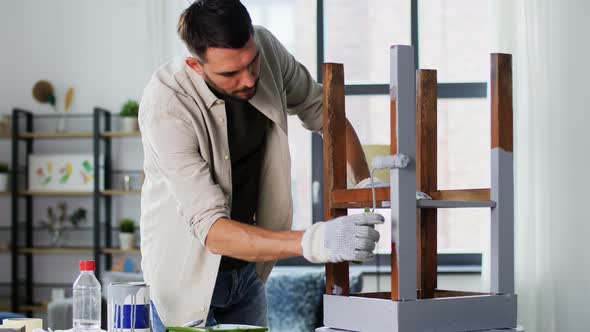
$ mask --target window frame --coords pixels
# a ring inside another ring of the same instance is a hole
[[[323,179],[323,146],[321,136],[312,134],[312,188],[320,188],[312,193],[312,217],[314,222],[324,220],[324,209],[323,194],[324,190]],[[481,273],[481,253],[438,253],[438,272]],[[438,98],[487,98],[488,82],[462,82],[460,83],[438,83]],[[322,83],[322,64],[325,60],[325,31],[324,27],[325,21],[324,0],[316,0],[316,53],[317,82]],[[345,84],[345,95],[349,96],[358,95],[389,95],[389,84]],[[415,65],[419,66],[420,47],[419,42],[419,0],[411,0],[410,12],[411,18],[411,43],[415,48]],[[379,254],[376,259],[365,264],[378,267],[390,264],[389,255]],[[292,259],[281,263],[281,265],[308,265],[304,259]]]

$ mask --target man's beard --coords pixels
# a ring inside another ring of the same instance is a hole
[[[252,99],[255,95],[257,90],[257,86],[260,78],[257,78],[253,88],[247,88],[231,92],[228,92],[222,89],[215,84],[205,72],[204,74],[204,79],[210,88],[214,89],[217,94],[222,95],[220,97],[229,97],[229,98],[241,101],[246,101]],[[245,95],[239,95],[239,93],[248,91],[251,89],[252,91]]]

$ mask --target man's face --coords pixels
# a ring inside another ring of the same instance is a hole
[[[240,100],[248,100],[254,97],[259,76],[260,68],[260,58],[259,51],[253,38],[250,39],[243,48],[238,49],[222,48],[208,48],[205,53],[206,62],[200,63],[196,58],[188,57],[185,62],[192,68],[213,88],[219,92]]]

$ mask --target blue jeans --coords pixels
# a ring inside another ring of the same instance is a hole
[[[267,300],[264,285],[255,272],[255,264],[252,263],[240,269],[235,269],[219,272],[214,289],[206,325],[211,326],[219,324],[240,324],[260,326],[267,326]],[[165,332],[165,327],[160,318],[153,303],[151,304],[152,318],[152,332]]]

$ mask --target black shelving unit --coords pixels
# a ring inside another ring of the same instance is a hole
[[[111,232],[112,216],[112,196],[101,196],[100,179],[100,168],[101,142],[104,146],[104,189],[108,190],[112,188],[112,151],[111,138],[102,134],[102,132],[111,131],[111,114],[108,110],[96,107],[94,110],[93,117],[93,146],[95,175],[94,182],[94,228],[99,230],[101,217],[101,199],[104,199],[105,237],[105,246],[109,248],[112,246],[112,236]],[[100,242],[100,232],[94,232],[95,256],[99,258],[96,262],[96,266],[99,266],[101,249]],[[110,270],[112,257],[110,254],[105,256],[105,269]]]
[[[11,187],[11,205],[12,213],[10,233],[12,238],[11,251],[11,285],[12,289],[11,310],[15,312],[26,312],[31,315],[34,307],[33,255],[44,253],[52,254],[61,251],[48,248],[36,247],[34,243],[33,234],[37,229],[33,227],[33,207],[34,197],[46,193],[30,192],[25,191],[29,186],[28,172],[29,162],[28,156],[34,152],[34,140],[40,138],[63,139],[91,139],[95,172],[93,191],[88,193],[77,193],[84,196],[92,197],[93,203],[92,228],[86,229],[93,232],[92,245],[85,248],[65,248],[60,253],[74,253],[78,251],[85,254],[91,252],[97,266],[96,275],[99,281],[102,269],[111,270],[113,252],[118,252],[112,248],[112,199],[113,180],[112,157],[112,138],[117,137],[139,136],[138,133],[122,133],[112,132],[112,114],[107,109],[96,107],[91,114],[76,114],[71,117],[85,117],[92,121],[92,131],[60,134],[50,133],[35,133],[34,120],[38,118],[50,118],[56,116],[44,115],[35,115],[30,111],[19,109],[13,109]],[[19,262],[19,257],[24,257],[25,264],[24,269],[26,275],[22,278],[19,274],[20,269]],[[56,196],[68,196],[72,193],[58,193],[50,193]],[[24,226],[24,242],[18,235]],[[104,224],[104,241],[101,237]],[[22,209],[21,202],[24,202],[24,213]],[[104,265],[102,260],[104,255]]]
[[[24,174],[19,174],[20,164],[20,128],[23,121],[26,132],[33,132],[33,116],[31,112],[19,109],[13,110],[12,125],[12,172],[11,176],[12,194],[12,209],[11,213],[12,223],[11,235],[12,239],[12,299],[11,303],[12,311],[17,312],[19,309],[19,302],[20,298],[19,289],[19,242],[18,225],[20,217],[19,202],[19,198],[25,199],[25,229],[32,229],[32,212],[33,196],[23,196],[19,197],[18,192],[19,188],[19,179]],[[25,272],[26,270],[24,302],[30,305],[33,301],[32,284],[33,258],[32,254],[25,254]],[[24,139],[26,155],[30,155],[33,151],[33,139]],[[25,246],[29,247],[33,245],[33,232],[25,231]],[[24,187],[28,189],[28,178],[25,173]],[[28,158],[25,158],[25,163],[24,170],[28,169]]]

